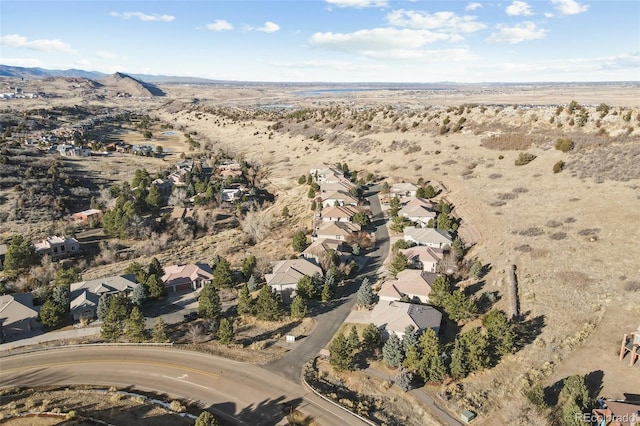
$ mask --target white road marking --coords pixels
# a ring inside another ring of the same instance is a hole
[[[170,376],[163,376],[165,375],[161,376],[164,378],[176,380],[187,383],[191,385],[199,387],[205,389],[209,389],[208,387],[191,382],[184,380],[178,377],[178,378]]]

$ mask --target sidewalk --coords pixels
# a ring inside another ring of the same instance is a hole
[[[0,345],[0,352],[7,351],[17,348],[27,346],[53,341],[78,338],[96,335],[100,333],[101,327],[89,327],[85,328],[76,328],[72,330],[69,330],[45,333],[5,343]]]
[[[417,398],[438,421],[447,426],[459,426],[463,424],[452,416],[449,412],[439,406],[433,398],[421,389],[414,389],[409,392]],[[395,377],[381,372],[375,369],[369,367],[362,371],[371,376],[376,377],[382,380],[393,382]]]

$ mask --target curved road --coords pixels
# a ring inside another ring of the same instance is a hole
[[[165,394],[167,399],[180,398],[190,400],[241,425],[267,425],[286,424],[287,407],[291,406],[325,426],[366,425],[362,421],[343,410],[325,401],[301,386],[269,372],[258,366],[183,350],[134,346],[85,346],[81,347],[64,347],[8,356],[0,358],[0,382],[2,387],[21,386],[68,385],[82,384],[125,387]]]

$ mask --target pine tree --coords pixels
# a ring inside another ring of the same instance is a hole
[[[166,290],[164,286],[157,277],[157,275],[149,275],[146,281],[146,286],[150,297],[154,299],[160,298],[166,294]]]
[[[297,286],[297,290],[296,291],[298,296],[305,300],[309,300],[314,298],[317,296],[316,289],[310,276],[304,276],[299,279]]]
[[[446,300],[445,309],[452,320],[457,321],[462,321],[471,319],[475,316],[477,309],[475,299],[464,294],[462,290],[458,289],[452,293]]]
[[[168,340],[167,333],[166,324],[162,318],[158,316],[155,323],[152,336],[153,341],[157,343],[164,343]]]
[[[249,315],[253,313],[252,299],[247,285],[243,285],[239,292],[238,298],[237,311],[239,315]]]
[[[140,306],[144,303],[143,302],[147,299],[147,291],[146,286],[142,284],[138,284],[134,289],[132,293],[132,301],[135,305]]]
[[[303,230],[298,230],[293,234],[292,241],[292,246],[295,252],[300,252],[304,251],[307,247],[308,243],[307,242],[307,238]]]
[[[198,313],[200,317],[213,320],[217,319],[221,312],[221,305],[218,290],[214,285],[215,284],[209,282],[204,285],[199,296]]]
[[[105,317],[108,310],[109,305],[109,301],[110,295],[107,293],[103,293],[100,297],[98,301],[97,309],[96,313],[97,313],[98,320],[103,320]]]
[[[463,379],[468,375],[471,370],[467,360],[468,358],[468,349],[465,342],[461,336],[457,336],[455,340],[453,352],[452,352],[450,369],[452,377],[455,379]]]
[[[374,294],[368,279],[366,276],[362,281],[360,286],[357,292],[356,298],[358,305],[366,307],[372,305],[374,301]]]
[[[122,320],[118,311],[117,301],[115,296],[109,298],[109,305],[104,317],[101,329],[101,335],[104,339],[113,341],[119,338],[123,332]]]
[[[137,262],[131,262],[127,267],[124,272],[127,274],[133,274],[137,283],[146,283],[148,276],[147,272],[141,264]]]
[[[229,262],[225,259],[221,258],[217,264],[214,271],[213,276],[213,282],[216,288],[231,288],[234,284],[233,274],[231,270]]]
[[[413,347],[418,347],[419,334],[416,328],[411,324],[405,328],[402,342],[404,351],[406,352],[408,348]]]
[[[282,300],[270,286],[266,285],[260,289],[255,305],[256,316],[259,320],[274,321],[279,319],[282,313]]]
[[[138,343],[143,341],[146,339],[145,330],[145,322],[144,317],[138,307],[136,305],[132,310],[130,315],[126,322],[126,334],[130,341],[136,342]]]
[[[160,281],[161,277],[165,274],[164,270],[159,261],[156,257],[153,257],[150,262],[148,266],[148,275],[156,275],[156,276]]]
[[[397,386],[404,392],[411,390],[413,386],[413,380],[414,376],[412,372],[403,368],[402,368],[396,377],[394,381]]]
[[[290,311],[291,317],[295,319],[301,319],[305,317],[307,312],[307,307],[305,302],[303,298],[299,296],[295,296],[291,304]]]
[[[393,259],[390,266],[390,272],[394,277],[400,272],[406,269],[409,265],[407,257],[402,253],[398,252]]]
[[[468,355],[468,364],[471,371],[478,371],[483,369],[489,365],[489,357],[487,339],[481,332],[480,328],[474,328],[463,334],[462,337],[466,346]]]
[[[66,311],[63,305],[58,304],[52,299],[48,299],[42,306],[40,310],[38,318],[40,323],[46,327],[55,327],[63,323],[65,319],[66,315]]]
[[[587,385],[583,376],[579,375],[572,375],[563,380],[563,387],[560,393],[560,398],[563,400],[573,400],[582,409],[587,408],[591,402]]]
[[[432,382],[438,382],[443,380],[446,373],[446,369],[441,354],[441,347],[440,342],[434,330],[429,328],[419,337],[419,345],[421,356],[418,367],[417,372],[421,376],[425,383]]]
[[[483,266],[481,262],[477,259],[471,266],[469,271],[469,275],[474,279],[480,279],[482,275],[483,270]]]
[[[227,345],[233,342],[234,336],[233,323],[226,318],[221,318],[218,331],[218,338],[221,344]]]
[[[251,292],[257,290],[258,286],[258,282],[254,275],[251,275],[248,280],[247,285],[248,290]]]
[[[410,371],[414,372],[418,372],[420,368],[421,358],[420,349],[418,345],[414,345],[406,347],[405,352],[405,358],[402,363],[403,367]]]
[[[399,367],[404,359],[402,344],[399,338],[393,333],[389,333],[389,336],[382,349],[383,358],[385,363],[390,367]]]
[[[515,341],[516,337],[515,333],[514,326],[509,320],[505,312],[500,310],[492,310],[487,314],[483,320],[483,324],[487,331],[489,344],[494,355],[497,358],[512,351],[515,345]]]
[[[450,284],[447,277],[442,275],[438,275],[440,276],[436,277],[431,287],[431,290],[429,294],[429,304],[438,307],[443,307],[447,305],[447,301],[451,293],[450,288]]]
[[[380,348],[382,343],[381,334],[380,330],[373,324],[371,323],[364,328],[362,335],[362,345],[364,350],[372,354],[375,350]]]
[[[145,200],[147,204],[148,208],[151,212],[158,212],[162,206],[163,197],[161,192],[156,184],[152,184],[149,188],[149,192]]]
[[[59,305],[65,315],[69,313],[70,305],[70,290],[68,285],[60,285],[62,286],[57,286],[53,288],[51,296],[51,300],[57,305]]]
[[[257,263],[256,257],[252,255],[250,255],[242,260],[242,273],[245,278],[249,278],[252,275]]]
[[[35,249],[32,243],[21,235],[17,235],[12,238],[10,243],[7,246],[5,257],[3,264],[4,269],[9,270],[16,270],[26,268],[39,262],[39,259],[35,252]]]
[[[340,334],[334,338],[329,348],[330,354],[330,363],[336,371],[348,371],[353,369],[353,354],[349,346],[347,339],[341,334]]]
[[[323,302],[327,302],[333,299],[334,295],[334,291],[333,287],[329,282],[325,282],[325,283],[322,290],[321,298]]]
[[[357,329],[355,325],[353,325],[350,330],[348,337],[347,336],[348,345],[352,352],[353,352],[357,351],[360,347],[361,344],[360,341],[359,335]]]

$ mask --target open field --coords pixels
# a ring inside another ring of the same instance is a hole
[[[426,180],[445,188],[444,196],[455,206],[453,212],[480,234],[469,254],[490,267],[476,294],[498,292],[496,307],[508,311],[508,266],[517,265],[520,310],[531,330],[530,342],[519,352],[506,356],[498,366],[462,380],[461,406],[472,406],[480,413],[478,424],[526,424],[534,409],[521,393],[534,380],[550,386],[572,374],[598,373],[593,387],[608,398],[623,398],[625,393],[636,393],[640,379],[640,366],[628,367],[628,361],[618,361],[617,352],[623,334],[633,332],[640,324],[640,261],[634,254],[634,242],[640,238],[640,89],[637,84],[473,87],[452,91],[378,90],[369,92],[300,94],[317,88],[166,86],[167,98],[146,100],[111,100],[111,104],[145,109],[150,115],[187,132],[196,132],[203,146],[235,152],[268,168],[267,188],[277,199],[265,213],[275,216],[286,205],[293,217],[287,221],[276,217],[272,235],[249,249],[239,229],[214,232],[195,241],[185,240],[157,256],[162,260],[207,261],[215,254],[226,253],[236,265],[248,250],[269,260],[291,255],[291,234],[299,227],[310,227],[311,213],[305,187],[297,185],[297,178],[319,163],[347,162],[351,170],[377,175],[390,182]],[[83,171],[108,175],[113,180],[129,180],[138,166],[154,170],[171,164],[168,159],[149,159],[124,155],[80,160]],[[566,106],[573,100],[587,107],[588,115],[583,125],[576,124],[578,114],[568,114]],[[86,271],[87,278],[121,270],[125,263],[102,266]],[[566,154],[553,148],[558,138],[571,138],[577,146]],[[285,104],[309,110],[287,118],[286,114],[298,109],[262,108],[254,111],[253,106]],[[179,151],[182,137],[173,136],[180,141],[159,139],[150,141]],[[537,156],[530,164],[515,166],[518,155],[525,151]],[[15,100],[11,108],[31,108],[44,100]],[[595,107],[605,102],[612,111],[601,117]],[[563,160],[565,169],[555,174],[552,167]],[[68,103],[67,97],[53,102]],[[566,108],[558,113],[559,103]]]

